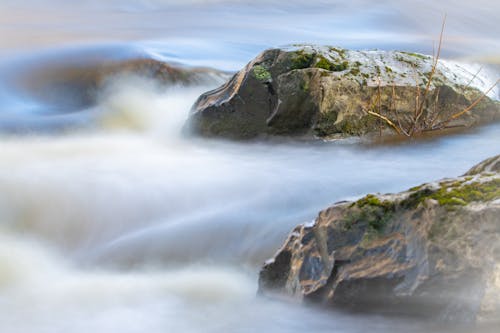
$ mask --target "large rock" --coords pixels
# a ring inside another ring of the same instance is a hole
[[[430,86],[430,92],[424,97],[425,86],[429,79],[433,61],[432,57],[414,53],[375,51],[352,51],[329,47],[304,46],[288,49],[271,49],[262,53],[224,85],[201,96],[193,107],[189,125],[194,132],[202,135],[244,139],[253,138],[260,135],[303,135],[319,137],[341,137],[391,131],[386,123],[367,112],[372,111],[380,113],[408,132],[419,132],[425,127],[430,128],[446,120],[452,115],[468,107],[482,94],[475,86],[486,90],[488,85],[480,72],[478,76],[457,63],[440,61]],[[467,126],[500,118],[499,103],[485,97],[473,110],[445,125],[452,126]],[[418,128],[411,128],[417,117]],[[415,105],[423,105],[421,109]]]
[[[378,195],[369,195],[355,202],[340,202],[320,212],[314,223],[300,225],[292,231],[282,248],[262,268],[259,279],[259,292],[266,296],[308,301],[347,310],[390,313],[421,316],[456,322],[500,321],[500,190],[499,155],[474,168],[463,176],[423,185],[398,194]]]

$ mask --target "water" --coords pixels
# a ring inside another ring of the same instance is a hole
[[[476,162],[499,153],[500,125],[493,125],[456,135],[404,143],[369,145],[353,141],[318,143],[291,142],[237,143],[186,137],[181,132],[190,107],[199,94],[220,84],[217,80],[205,85],[162,87],[152,81],[134,77],[115,79],[99,91],[95,105],[80,105],[73,95],[53,84],[63,67],[93,66],[103,61],[148,56],[189,66],[207,66],[223,70],[236,70],[265,47],[308,41],[360,48],[404,49],[430,52],[445,9],[448,13],[446,56],[489,63],[488,69],[494,77],[499,45],[497,24],[500,6],[492,1],[441,1],[417,5],[412,2],[328,1],[301,2],[227,1],[82,1],[76,4],[55,0],[25,2],[1,1],[0,11],[0,332],[253,332],[387,332],[444,332],[450,329],[416,321],[374,316],[354,316],[256,298],[258,267],[277,250],[293,225],[312,220],[320,209],[336,201],[355,198],[370,192],[396,192],[433,179],[462,174]]]

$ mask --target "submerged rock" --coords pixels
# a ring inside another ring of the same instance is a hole
[[[259,292],[266,296],[308,301],[346,310],[411,315],[457,322],[500,321],[500,188],[500,155],[481,163],[463,176],[423,185],[398,194],[368,195],[354,202],[341,202],[321,211],[314,222],[296,227],[276,255],[263,266],[259,278]]]
[[[486,96],[472,111],[443,124],[452,115],[466,108],[483,94],[477,87],[487,90],[488,85],[481,73],[476,76],[461,65],[440,60],[430,85],[430,93],[424,94],[425,88],[431,74],[433,60],[431,56],[402,52],[370,51],[353,51],[329,47],[304,46],[290,49],[271,49],[262,53],[224,85],[201,96],[193,107],[189,125],[194,132],[202,135],[244,139],[253,138],[260,135],[304,135],[324,138],[367,135],[371,133],[390,132],[390,125],[367,112],[374,111],[388,118],[406,131],[421,131],[442,125],[453,126],[467,126],[500,118],[500,104]],[[416,119],[417,127],[413,128]]]
[[[148,58],[139,58],[116,61],[104,60],[75,65],[71,64],[56,64],[52,63],[40,68],[31,69],[17,79],[16,86],[22,91],[33,97],[57,108],[63,109],[67,112],[77,110],[91,106],[96,103],[99,92],[109,81],[117,78],[124,79],[128,76],[135,76],[154,80],[161,85],[184,85],[217,84],[228,78],[226,74],[215,70],[203,68],[190,68],[174,65]]]

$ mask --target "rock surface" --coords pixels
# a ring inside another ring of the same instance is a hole
[[[355,202],[340,202],[320,212],[316,220],[312,223],[297,226],[291,233],[282,248],[262,268],[259,278],[259,292],[265,296],[312,302],[346,310],[388,313],[420,316],[447,321],[472,323],[477,322],[500,321],[500,155],[479,164],[461,177],[425,184],[398,194],[368,195]]]
[[[330,47],[303,46],[287,49],[272,49],[264,52],[252,61],[223,86],[203,94],[193,106],[190,121],[192,132],[207,136],[216,136],[237,139],[247,139],[262,135],[281,135],[329,138],[364,135],[381,131],[390,133],[390,127],[382,120],[367,113],[373,110],[392,120],[406,130],[421,130],[412,128],[415,118],[416,103],[423,106],[418,108],[418,127],[432,127],[472,104],[491,85],[481,73],[476,76],[468,69],[454,62],[440,61],[430,86],[430,92],[424,97],[425,86],[429,80],[433,59],[425,55],[402,52],[370,51],[353,51]],[[467,126],[500,118],[500,103],[486,97],[470,112],[446,124],[452,126]]]
[[[136,76],[154,80],[162,85],[186,85],[211,84],[223,82],[228,76],[224,73],[204,68],[188,68],[174,65],[148,58],[139,58],[116,61],[109,60],[92,62],[83,65],[49,64],[41,68],[30,69],[26,74],[19,77],[16,84],[21,90],[38,99],[65,109],[78,109],[91,106],[96,102],[99,90],[111,80],[117,77]]]

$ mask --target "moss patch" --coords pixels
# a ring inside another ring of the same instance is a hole
[[[416,186],[409,189],[409,191],[416,191],[420,190],[423,186],[424,185],[418,185],[420,186]]]
[[[319,55],[321,56],[318,56],[318,60],[315,66],[317,68],[321,68],[326,70],[338,72],[339,71],[343,71],[347,69],[349,65],[348,61],[344,61],[340,63],[333,63],[323,56]]]
[[[443,187],[431,196],[438,201],[441,205],[464,205],[471,202],[484,201],[489,201],[500,198],[500,179],[495,179],[490,181],[481,183],[482,182],[474,182],[474,183],[455,185],[449,188]]]
[[[388,211],[378,206],[367,206],[369,207],[362,210],[361,219],[366,220],[366,222],[371,229],[378,232],[382,232],[390,220],[392,216],[392,211]]]
[[[327,59],[323,56],[320,56],[318,61],[315,66],[317,68],[321,68],[327,70],[332,70],[334,64],[332,63]]]
[[[330,70],[335,71],[343,71],[347,69],[349,65],[350,64],[346,61],[342,61],[344,62],[338,64],[334,64],[333,68]]]
[[[497,178],[490,181],[481,182],[465,183],[465,181],[456,181],[452,183],[443,182],[438,190],[427,188],[420,189],[413,193],[401,203],[403,207],[408,208],[415,207],[426,199],[433,199],[439,202],[440,205],[445,206],[463,206],[473,202],[482,202],[489,201],[500,198],[500,179]]]
[[[351,69],[349,73],[354,76],[358,76],[360,73],[360,72],[359,68],[355,68]]]
[[[349,207],[349,211],[344,218],[344,225],[347,226],[355,224],[367,225],[367,232],[379,234],[383,231],[393,216],[397,206],[393,202],[386,200],[381,200],[377,197],[373,195],[368,195],[355,202]]]
[[[301,90],[306,93],[308,92],[310,88],[309,86],[309,82],[310,81],[306,80],[302,82],[301,81],[300,86]]]
[[[253,67],[253,75],[257,80],[262,81],[264,82],[269,81],[272,79],[271,73],[261,65],[257,65]]]
[[[400,52],[400,53],[413,57],[423,60],[427,60],[429,57],[421,54],[409,52],[405,52],[404,51]]]
[[[347,58],[346,57],[346,50],[344,49],[334,47],[330,47],[329,49],[331,52],[335,52],[343,59]]]
[[[294,53],[291,59],[291,68],[294,69],[300,69],[309,68],[311,65],[314,59],[315,55],[311,53],[308,53],[302,50],[294,52]]]
[[[419,67],[419,62],[416,60],[413,61],[413,60],[408,59],[401,56],[397,56],[396,59],[397,61],[408,64],[411,67]]]

